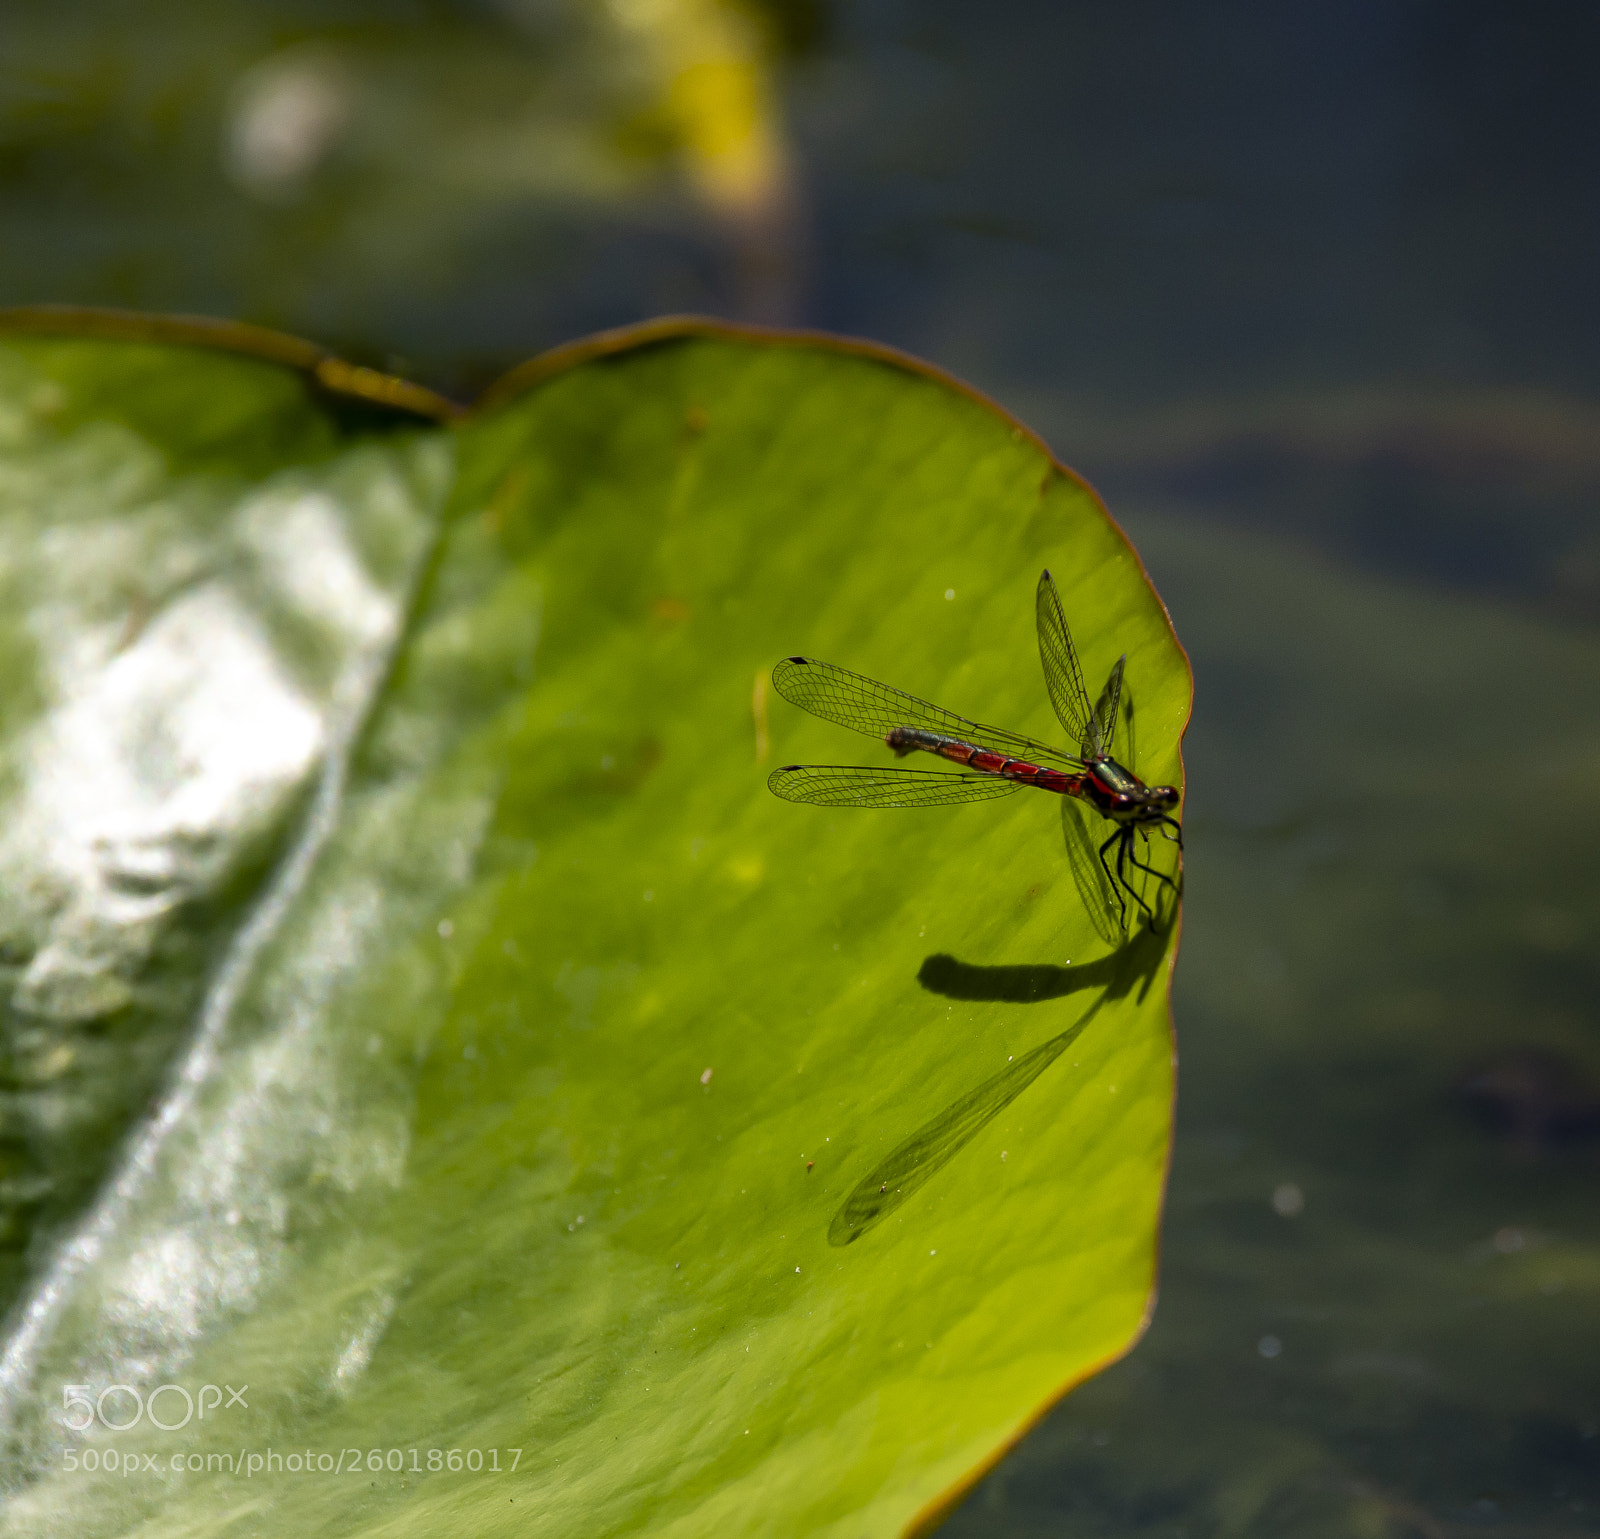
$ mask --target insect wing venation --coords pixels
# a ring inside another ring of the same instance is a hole
[[[928,807],[994,799],[1022,789],[1021,783],[989,775],[967,775],[882,768],[790,765],[774,770],[768,780],[769,789],[782,799],[815,805],[865,808]]]

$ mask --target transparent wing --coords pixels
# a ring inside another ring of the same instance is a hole
[[[1140,774],[1136,730],[1135,698],[1131,687],[1125,687],[1122,692],[1120,740],[1123,746],[1123,757],[1120,762],[1136,775]]]
[[[1120,699],[1126,655],[1125,653],[1114,666],[1097,702],[1090,720],[1089,731],[1083,746],[1085,757],[1114,756],[1114,744],[1117,733]]]
[[[986,800],[1008,795],[1022,789],[1024,784],[990,775],[974,775],[880,768],[790,765],[775,770],[768,778],[769,789],[782,799],[815,805],[877,808],[928,807]]]
[[[1097,935],[1109,945],[1118,945],[1123,940],[1126,928],[1126,904],[1108,876],[1097,847],[1111,829],[1102,819],[1094,819],[1073,797],[1063,797],[1061,814],[1067,856],[1077,890]],[[1100,825],[1102,832],[1095,836],[1091,823]]]
[[[773,687],[784,699],[818,717],[882,740],[895,727],[915,727],[962,739],[977,746],[1000,749],[1012,756],[1072,769],[1081,767],[1077,758],[1035,740],[966,719],[928,702],[832,664],[805,657],[787,657],[773,668]]]
[[[1088,742],[1092,713],[1079,662],[1071,640],[1058,593],[1049,572],[1041,572],[1036,598],[1037,624],[1040,653],[1047,690],[1058,718],[1073,741],[1081,745],[1085,756],[1090,756]]]

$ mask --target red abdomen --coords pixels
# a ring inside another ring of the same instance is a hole
[[[944,739],[936,750],[939,755],[973,770],[1024,783],[1059,794],[1076,794],[1083,777],[1049,769],[990,750],[981,749],[955,739]]]

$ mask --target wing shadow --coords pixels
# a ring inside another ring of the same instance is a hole
[[[868,1172],[849,1193],[829,1224],[828,1241],[835,1248],[852,1244],[900,1207],[1060,1056],[1077,1039],[1106,1001],[1126,997],[1137,985],[1141,1002],[1157,972],[1168,932],[1143,928],[1108,957],[1074,968],[1040,964],[1005,967],[972,966],[947,955],[930,956],[917,975],[923,987],[950,998],[1029,1003],[1091,989],[1101,991],[1076,1022],[964,1095],[914,1132]]]

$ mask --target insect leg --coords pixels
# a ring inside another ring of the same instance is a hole
[[[1119,878],[1125,888],[1144,912],[1152,929],[1156,926],[1154,911],[1141,893],[1134,888],[1127,878],[1124,867],[1127,860],[1142,870],[1147,870],[1132,853],[1133,829],[1130,825],[1119,830],[1120,839],[1117,864]]]
[[[1121,894],[1119,881],[1112,871],[1106,859],[1106,852],[1110,846],[1120,838],[1122,831],[1118,827],[1098,849],[1099,860],[1106,877],[1110,890],[1117,899],[1119,907],[1119,928],[1126,931],[1126,905]]]
[[[1129,863],[1169,886],[1176,892],[1176,884],[1170,876],[1163,872],[1138,860],[1135,854],[1130,850],[1128,854]]]

